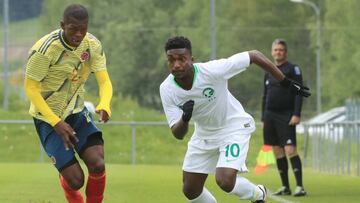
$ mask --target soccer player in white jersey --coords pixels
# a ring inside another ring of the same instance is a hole
[[[168,66],[171,73],[160,86],[160,95],[168,123],[174,136],[178,139],[183,139],[188,132],[189,120],[193,120],[195,124],[195,130],[189,142],[183,165],[183,192],[189,202],[198,203],[215,203],[217,199],[203,186],[209,173],[215,173],[217,185],[227,193],[235,195],[242,199],[246,199],[257,203],[266,202],[266,188],[262,185],[255,185],[245,178],[237,175],[241,172],[248,172],[245,163],[251,134],[255,129],[255,123],[252,117],[245,112],[239,101],[234,98],[227,88],[229,79],[244,70],[253,62],[274,76],[277,80],[281,81],[281,85],[291,88],[301,95],[309,89],[285,77],[271,61],[258,51],[254,50],[236,54],[228,58],[210,61],[205,63],[193,63],[191,41],[185,37],[177,36],[167,40],[165,50],[168,62]]]

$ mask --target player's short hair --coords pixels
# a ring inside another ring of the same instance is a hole
[[[279,38],[278,38],[274,40],[272,44],[272,47],[277,44],[279,44],[283,45],[286,51],[287,51],[287,44],[286,40]]]
[[[88,20],[88,13],[87,9],[83,6],[79,4],[71,4],[66,7],[63,14],[63,18],[64,20],[70,18],[76,18],[74,19],[82,21],[84,20]]]
[[[192,54],[192,49],[190,40],[187,38],[183,36],[176,36],[168,39],[165,45],[165,51],[167,51],[173,49],[179,49],[183,48],[188,49]]]

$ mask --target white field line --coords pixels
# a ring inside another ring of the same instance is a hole
[[[269,190],[267,190],[268,195],[268,199],[269,198],[281,203],[301,203],[299,202],[295,202],[287,200],[278,196],[272,195],[271,195],[273,192]]]

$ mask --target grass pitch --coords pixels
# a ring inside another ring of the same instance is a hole
[[[107,164],[107,183],[104,203],[178,203],[187,202],[181,191],[182,184],[181,183],[182,175],[181,166],[143,165],[129,165]],[[65,200],[57,179],[58,174],[51,164],[15,163],[0,163],[0,203],[58,203],[65,202]],[[287,196],[276,200],[269,198],[269,203],[275,202],[320,203],[337,203],[342,202],[353,203],[360,202],[360,178],[353,176],[340,176],[324,174],[307,169],[304,170],[304,182],[309,195],[305,197],[296,198]],[[272,191],[278,188],[280,182],[276,169],[272,168],[258,176],[248,172],[245,176],[255,183],[263,183]],[[219,203],[249,202],[239,200],[234,196],[227,195],[218,188],[214,180],[214,176],[209,176],[207,182],[207,186],[217,199]],[[290,181],[293,188],[294,186],[294,180],[290,170]]]

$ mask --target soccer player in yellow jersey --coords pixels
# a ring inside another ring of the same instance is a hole
[[[96,112],[100,117],[100,121],[107,122],[111,116],[110,103],[112,96],[112,86],[106,68],[106,59],[100,41],[88,32],[88,12],[82,5],[72,4],[65,9],[61,23],[61,29],[56,30],[38,40],[31,49],[26,68],[25,87],[26,94],[31,102],[30,113],[33,117],[36,129],[43,147],[59,172],[61,185],[64,190],[66,199],[71,203],[83,203],[84,200],[79,190],[84,184],[84,173],[75,156],[76,151],[87,166],[89,175],[86,187],[86,203],[102,203],[105,186],[105,171],[103,141],[101,132],[96,126],[91,115],[84,105],[84,85],[90,74],[94,73],[99,86],[100,101],[96,108]]]

